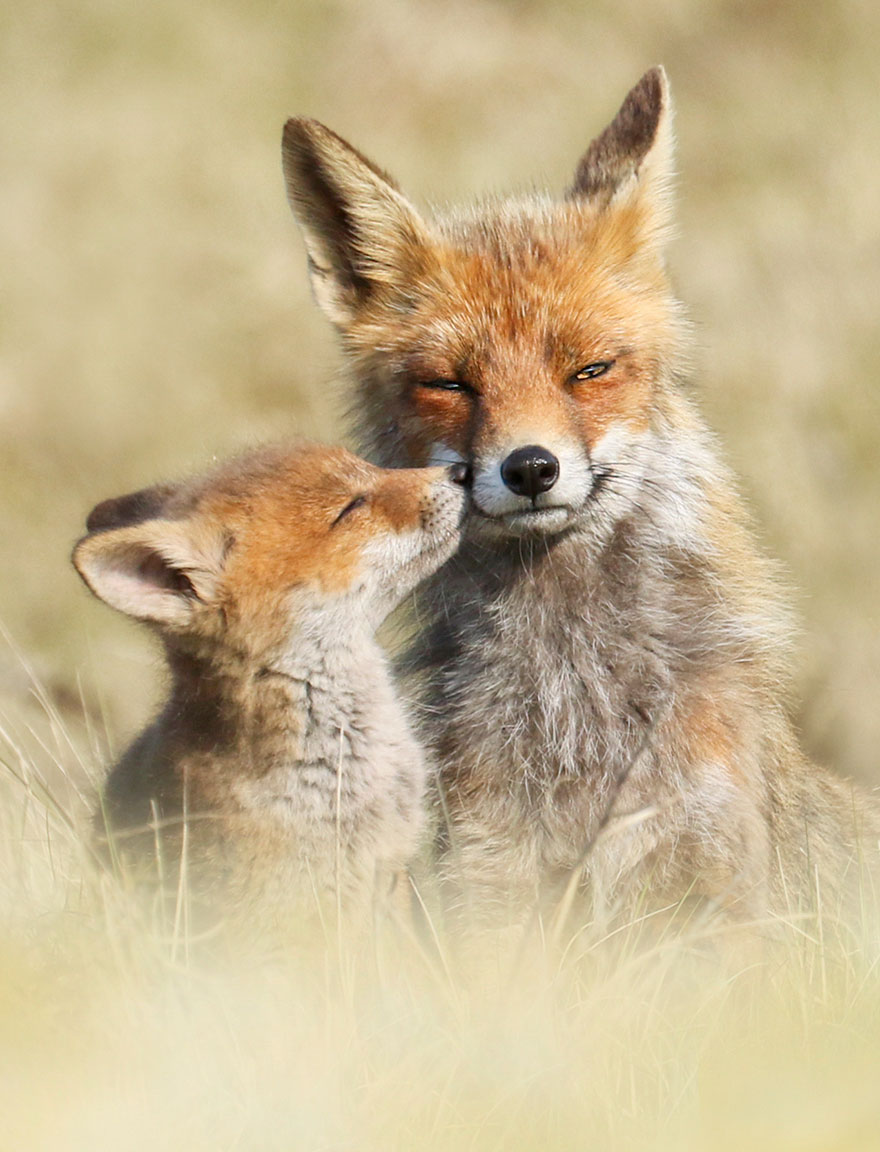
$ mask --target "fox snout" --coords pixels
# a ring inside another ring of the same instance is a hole
[[[369,584],[380,610],[386,614],[422,581],[437,571],[458,549],[465,515],[469,469],[465,464],[456,463],[451,466],[412,470],[406,469],[389,469],[387,484],[390,489],[418,484],[417,519],[401,530],[377,535],[365,546],[364,553]]]
[[[529,445],[512,451],[503,461],[500,468],[501,477],[505,485],[517,495],[526,496],[534,502],[538,495],[549,490],[556,484],[560,470],[558,458],[549,450],[537,445]]]
[[[585,445],[572,440],[555,438],[551,446],[534,441],[519,445],[507,443],[492,451],[475,454],[470,485],[470,511],[479,522],[492,524],[496,530],[517,535],[527,532],[552,533],[565,529],[585,510],[594,482],[590,455]]]
[[[470,468],[464,463],[456,463],[451,466],[426,470],[427,475],[434,474],[434,478],[429,484],[423,497],[421,508],[421,531],[424,536],[424,544],[429,549],[438,543],[444,545],[450,537],[457,540],[465,512],[467,493],[470,477]]]

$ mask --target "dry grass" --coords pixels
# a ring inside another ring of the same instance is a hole
[[[153,658],[140,635],[89,600],[67,564],[67,552],[95,500],[174,472],[283,427],[333,438],[342,430],[331,337],[309,300],[301,247],[284,201],[278,156],[281,123],[295,111],[318,115],[395,173],[416,198],[449,198],[536,181],[563,187],[585,145],[647,65],[666,64],[678,109],[681,238],[672,252],[673,274],[699,328],[699,390],[755,505],[769,545],[791,568],[807,627],[800,673],[804,724],[812,751],[837,768],[878,784],[880,631],[876,596],[880,483],[876,301],[880,254],[880,124],[875,82],[880,9],[869,0],[822,5],[779,2],[499,0],[175,4],[55,0],[0,9],[0,130],[4,175],[0,189],[0,438],[3,454],[0,615],[16,641],[0,646],[3,741],[0,1015],[5,1063],[0,1095],[4,1147],[27,1148],[445,1148],[866,1149],[877,1146],[878,985],[854,963],[832,972],[811,946],[757,980],[710,970],[675,947],[617,968],[534,973],[511,995],[481,1002],[404,950],[401,975],[353,999],[341,994],[339,972],[306,979],[291,964],[247,952],[218,967],[187,964],[182,942],[108,897],[95,903],[78,828],[89,790],[115,749],[144,719],[154,689]]]
[[[5,1058],[0,1093],[4,1148],[77,1151],[99,1147],[318,1152],[323,1149],[532,1152],[576,1149],[731,1150],[753,1147],[795,1152],[874,1150],[880,1115],[875,1073],[880,1053],[880,985],[865,956],[824,946],[807,924],[778,952],[725,952],[713,926],[684,940],[659,932],[647,952],[631,948],[628,928],[611,940],[580,932],[553,946],[535,930],[524,948],[509,939],[464,962],[438,920],[433,921],[440,952],[413,933],[386,933],[372,942],[293,950],[247,926],[193,935],[186,916],[164,916],[149,902],[137,902],[91,866],[75,776],[99,771],[92,752],[56,726],[57,744],[41,753],[55,780],[23,748],[19,734],[6,725],[2,735],[2,880],[0,884],[0,1034]]]

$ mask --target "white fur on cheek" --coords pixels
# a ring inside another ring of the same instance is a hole
[[[589,527],[599,540],[605,539],[617,523],[631,513],[634,507],[644,499],[644,481],[654,450],[654,435],[648,431],[636,431],[624,423],[615,423],[594,444],[591,455],[592,473],[595,485],[589,507]]]
[[[613,467],[622,461],[631,462],[634,452],[648,440],[647,433],[636,433],[625,423],[615,423],[595,442],[591,455],[593,463],[602,466]]]

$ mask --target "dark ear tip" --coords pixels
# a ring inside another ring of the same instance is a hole
[[[638,116],[646,121],[655,120],[669,104],[669,83],[664,68],[659,65],[646,72],[628,94],[621,109],[622,114],[631,109],[631,115]]]
[[[646,72],[633,91],[643,93],[648,99],[649,103],[655,106],[661,106],[668,101],[669,91],[669,84],[666,72],[662,65],[657,65]]]
[[[172,485],[159,485],[121,496],[107,499],[96,505],[87,517],[86,527],[89,533],[127,526],[157,516],[173,489]]]
[[[108,529],[118,525],[120,518],[119,508],[120,500],[116,498],[111,498],[101,502],[94,507],[86,519],[86,527],[89,533]]]

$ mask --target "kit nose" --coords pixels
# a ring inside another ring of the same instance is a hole
[[[469,484],[471,478],[470,469],[468,465],[462,462],[451,465],[448,470],[450,480],[457,485],[465,486]]]
[[[525,496],[533,500],[540,494],[552,488],[559,477],[559,461],[553,453],[541,446],[530,445],[512,451],[502,463],[500,471],[504,484],[517,495]]]

